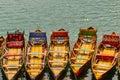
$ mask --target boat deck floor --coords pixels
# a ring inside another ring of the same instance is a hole
[[[85,49],[83,50],[78,51],[82,54],[77,54],[77,56],[75,58],[74,56],[72,60],[74,60],[74,63],[71,63],[72,68],[75,73],[78,71],[79,71],[80,68],[88,61],[90,57],[89,56],[90,52],[89,51],[93,50],[93,44],[89,43],[89,44],[84,43],[86,44],[82,44],[80,48],[81,49]],[[84,52],[84,50],[85,50],[85,51]],[[84,54],[83,55],[83,53],[84,53]],[[86,54],[87,54],[87,55],[86,56]]]
[[[28,61],[29,68],[27,68],[27,71],[31,78],[34,78],[43,70],[44,66],[44,59],[45,57],[42,52],[43,52],[42,47],[43,46],[32,46],[31,51],[29,54],[31,54],[28,56],[32,57],[28,60],[29,62]],[[42,63],[43,63],[43,64],[42,65]]]
[[[96,77],[97,78],[98,78],[104,74],[106,72],[112,67],[111,64],[111,60],[110,62],[106,61],[99,61],[98,64],[94,64],[94,70],[93,70]]]
[[[66,64],[67,64],[68,59],[66,58],[66,54],[68,54],[68,51],[66,46],[63,45],[59,46],[61,45],[57,45],[53,47],[52,48],[51,50],[55,53],[52,53],[53,58],[49,60],[50,67],[52,71],[55,75],[59,75],[60,72],[64,69]]]
[[[120,53],[118,56],[118,68],[120,74]]]
[[[102,53],[102,54],[114,56],[115,54],[115,49],[107,48],[105,48]]]
[[[17,72],[22,65],[20,63],[20,58],[23,56],[11,56],[7,57],[8,59],[4,61],[3,59],[3,67],[5,68],[5,72],[8,77],[9,80],[11,80],[13,77]],[[9,50],[8,48],[8,53],[12,55],[16,54],[14,55],[18,54],[21,54],[22,52],[21,48],[10,48]]]
[[[82,53],[80,54],[84,53],[89,55],[91,51],[95,51],[92,49],[94,48],[94,44],[92,43],[83,43],[85,44],[81,44],[81,46],[78,46],[80,47],[73,49],[80,52],[78,53]]]

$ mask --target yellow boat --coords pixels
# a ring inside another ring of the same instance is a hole
[[[68,31],[65,31],[64,29],[60,29],[57,31],[53,31],[51,35],[51,42],[49,48],[48,61],[48,65],[50,69],[51,70],[53,75],[55,79],[55,80],[59,80],[59,76],[62,74],[65,69],[66,66],[68,62],[69,53],[70,49],[69,40]]]
[[[90,67],[90,63],[93,55],[95,51],[97,38],[97,33],[96,35],[97,31],[98,30],[96,30],[92,27],[90,27],[86,29],[82,28],[81,27],[80,32],[78,38],[75,43],[73,47],[73,49],[71,53],[70,60],[71,63],[70,64],[73,70],[77,77],[83,72],[84,72]]]
[[[0,36],[0,57],[3,55],[5,46],[5,40],[3,36]]]
[[[46,62],[47,49],[48,49],[47,41],[46,32],[42,32],[39,30],[34,31],[36,32],[30,32],[29,35],[29,39],[26,49],[27,49],[26,52],[27,53],[26,56],[26,65],[25,63],[27,73],[29,77],[29,79],[35,80],[39,77],[45,66]]]
[[[102,40],[98,46],[97,51],[93,58],[91,64],[92,62],[91,66],[92,64],[92,71],[96,79],[96,80],[100,80],[105,79],[111,76],[107,76],[115,73],[116,67],[118,61],[117,57],[118,57],[120,45],[119,47],[119,39],[120,39],[118,35],[117,34],[113,32],[112,34],[108,35],[104,35]]]
[[[7,33],[6,44],[5,50],[4,50],[5,52],[3,56],[2,54],[2,68],[5,75],[8,80],[16,80],[18,77],[19,73],[21,70],[24,63],[25,46],[25,44],[24,31],[23,33],[18,31],[17,31],[13,33]]]
[[[118,79],[120,79],[120,52],[118,55]]]

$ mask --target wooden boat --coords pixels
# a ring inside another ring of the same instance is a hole
[[[118,58],[118,79],[120,79],[120,53],[119,51]]]
[[[76,76],[73,71],[70,65],[70,61],[69,61],[62,75],[61,74],[58,80],[77,80]]]
[[[96,32],[97,34],[97,30],[96,30],[92,27],[90,27],[86,29],[81,28],[80,31],[78,38],[75,43],[73,47],[73,49],[71,53],[70,62],[72,63],[70,63],[73,70],[77,77],[82,73],[86,71],[90,66],[90,64],[93,54],[94,54],[96,45],[97,37]]]
[[[26,56],[26,70],[28,75],[30,79],[35,80],[38,76],[39,78],[39,76],[43,70],[45,66],[46,62],[46,57],[47,53],[48,49],[47,51],[48,47],[47,40],[46,32],[42,32],[39,30],[34,31],[36,32],[30,32],[29,35],[29,40],[27,45],[26,52],[27,53]]]
[[[4,52],[5,44],[4,45],[5,41],[5,40],[3,36],[0,36],[0,58],[2,56]]]
[[[37,78],[35,79],[38,80],[54,80],[54,76],[50,73],[51,71],[48,65],[48,63],[46,63],[46,65],[44,69],[41,73],[41,75]]]
[[[107,76],[113,74],[115,72],[117,63],[118,61],[117,56],[118,58],[119,50],[120,47],[119,46],[120,41],[118,40],[120,39],[118,35],[117,34],[113,32],[112,34],[108,35],[103,35],[103,39],[102,40],[98,46],[97,51],[92,60],[92,65],[91,63],[92,67],[92,71],[96,79],[99,80],[105,79],[106,78],[111,76]]]
[[[5,52],[3,56],[2,57],[2,66],[1,64],[4,73],[7,79],[10,80],[16,80],[18,75],[19,75],[20,69],[21,71],[23,64],[24,66],[24,60],[25,48],[24,50],[25,46],[25,43],[24,32],[19,32],[19,30],[15,31],[17,32],[11,33],[7,33],[6,43]]]
[[[60,29],[57,31],[53,31],[51,35],[51,40],[49,48],[48,59],[48,65],[51,71],[52,71],[51,75],[52,73],[55,79],[56,80],[58,80],[59,77],[63,72],[68,62],[69,53],[70,49],[69,40],[68,31],[65,31],[64,29]]]

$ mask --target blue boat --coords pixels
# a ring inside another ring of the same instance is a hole
[[[36,32],[30,32],[29,35],[29,40],[27,44],[26,51],[26,60],[25,67],[27,74],[29,78],[30,79],[34,80],[40,76],[45,67],[46,63],[46,59],[48,48],[47,39],[46,32],[42,32],[39,30],[34,31]]]

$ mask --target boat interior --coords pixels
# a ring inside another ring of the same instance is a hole
[[[35,46],[31,46],[31,48],[29,52],[27,54],[27,64],[26,62],[27,68],[26,66],[27,70],[27,71],[31,78],[34,78],[43,70],[45,62],[45,58],[46,54],[42,46],[40,45],[33,45]]]
[[[2,64],[4,71],[9,80],[11,80],[15,75],[21,68],[22,64],[23,66],[24,60],[24,46],[23,42],[24,38],[23,39],[23,34],[19,33],[21,34],[16,34],[16,36],[15,36],[12,34],[8,34],[7,38],[6,41],[7,39],[6,43],[7,43],[4,55],[3,54]]]
[[[118,69],[120,75],[120,53],[118,56]]]
[[[93,43],[87,41],[83,41],[78,39],[78,41],[76,42],[74,47],[73,50],[71,57],[71,65],[73,69],[74,72],[77,72],[80,68],[81,67],[92,58],[92,55],[94,51],[95,47],[95,42]],[[90,39],[92,39],[91,37]],[[74,55],[73,56],[73,54],[74,54]]]
[[[51,68],[51,69],[55,75],[58,75],[61,71],[62,70],[64,69],[68,61],[68,56],[69,52],[68,49],[69,51],[68,46],[62,45],[54,45],[56,46],[52,46],[49,53],[49,64]]]
[[[49,65],[51,69],[55,76],[58,76],[62,70],[66,67],[68,61],[70,46],[69,45],[69,41],[68,32],[63,32],[65,31],[61,32],[62,31],[58,32],[53,32],[53,34],[51,36],[51,41],[49,53],[48,58]]]
[[[21,49],[17,48],[18,49],[14,48],[10,48],[7,52],[7,54],[6,52],[3,58],[3,67],[5,72],[9,79],[13,78],[13,77],[17,72],[19,70],[23,63],[23,58],[22,60],[23,53],[22,55],[23,51]]]
[[[115,59],[116,55],[117,51],[116,53],[116,48],[112,47],[104,47],[106,48],[101,48],[101,51],[100,49],[96,55],[95,61],[93,65],[94,71],[96,76],[99,77],[103,74],[107,72],[108,70],[112,68],[114,63],[116,60]]]
[[[34,79],[41,73],[45,66],[46,60],[47,50],[47,46],[46,33],[44,32],[30,32],[29,37],[29,39],[27,47],[27,53],[26,57],[27,55],[26,59],[27,57],[26,62],[26,68],[29,75],[31,79]]]

